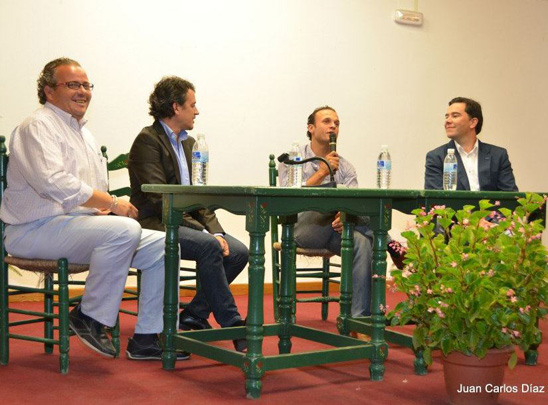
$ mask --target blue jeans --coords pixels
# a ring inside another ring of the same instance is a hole
[[[352,317],[369,316],[371,312],[372,264],[372,233],[366,225],[356,225],[354,232],[354,251],[352,277],[352,302],[351,311]],[[299,213],[298,221],[295,226],[295,240],[298,246],[308,248],[327,249],[340,257],[342,236],[332,228],[331,223],[334,215],[310,211]]]
[[[195,261],[197,266],[197,275],[200,281],[200,289],[186,309],[193,315],[206,320],[211,312],[221,327],[231,326],[242,319],[236,306],[234,298],[229,288],[229,284],[240,274],[247,264],[249,255],[247,247],[232,236],[225,233],[224,237],[228,244],[230,252],[229,256],[223,258],[221,246],[218,241],[213,235],[187,227],[179,226],[179,237],[181,252],[181,259]]]

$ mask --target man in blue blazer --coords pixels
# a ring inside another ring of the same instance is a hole
[[[477,138],[482,129],[483,119],[481,105],[472,99],[458,97],[451,100],[445,116],[445,130],[450,142],[427,153],[425,168],[425,189],[443,189],[443,165],[448,149],[453,148],[458,161],[457,182],[457,190],[486,191],[518,191],[512,169],[506,149],[481,142]]]

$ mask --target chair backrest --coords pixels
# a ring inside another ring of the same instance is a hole
[[[0,135],[0,206],[3,199],[4,191],[7,186],[7,169],[9,157],[7,153],[7,148],[5,144],[5,137]],[[4,258],[6,257],[7,253],[4,246],[3,239],[5,231],[5,226],[4,222],[0,220],[0,229],[2,241],[1,239],[0,244],[0,266],[8,266],[4,262]],[[7,279],[3,281],[7,283]],[[4,305],[4,303],[0,303],[0,304]],[[5,272],[2,274],[6,274]]]
[[[107,147],[102,145],[101,150],[103,155],[107,161],[107,172],[115,171],[123,169],[127,169],[129,156],[129,153],[121,154],[111,161],[109,161],[107,153]],[[109,193],[118,197],[123,196],[131,196],[131,188],[128,186],[115,189],[111,189],[109,184]]]
[[[276,155],[270,154],[269,159],[269,186],[274,187],[276,187],[277,183],[278,171],[276,167],[275,156]]]

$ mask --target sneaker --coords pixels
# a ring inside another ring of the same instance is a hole
[[[159,338],[158,339],[157,335],[153,342],[148,344],[142,344],[138,342],[133,338],[129,338],[129,340],[126,352],[127,357],[132,360],[162,360],[162,349]],[[176,360],[188,360],[190,357],[190,353],[178,351],[176,353]]]
[[[69,314],[69,326],[84,344],[96,352],[107,357],[116,357],[116,351],[112,343],[105,332],[105,326],[99,322],[81,312],[79,303]]]

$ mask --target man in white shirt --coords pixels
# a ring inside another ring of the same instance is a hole
[[[481,131],[483,123],[483,118],[481,106],[477,101],[468,98],[458,97],[451,100],[445,116],[445,130],[450,142],[431,151],[426,155],[425,176],[425,189],[443,189],[443,163],[448,149],[455,149],[458,163],[457,176],[457,190],[486,191],[518,191],[506,149],[479,141],[477,137]]]
[[[80,63],[67,58],[60,58],[47,63],[38,80],[38,99],[42,106],[13,131],[10,141],[10,159],[7,174],[8,183],[0,211],[0,218],[6,223],[5,246],[10,254],[24,258],[56,260],[64,256],[70,263],[89,264],[89,273],[82,302],[71,311],[69,319],[70,327],[88,347],[107,357],[115,357],[115,350],[104,328],[115,326],[129,267],[142,269],[142,286],[139,304],[139,313],[134,339],[142,343],[134,355],[135,359],[161,359],[162,350],[159,344],[158,334],[163,328],[162,316],[164,283],[164,233],[142,229],[137,221],[138,211],[132,204],[108,194],[106,163],[90,132],[86,129],[84,116],[91,100],[93,87]],[[179,359],[188,358],[188,354],[179,354]]]

